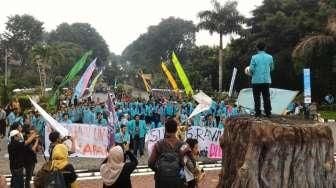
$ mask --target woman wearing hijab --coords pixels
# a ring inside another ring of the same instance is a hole
[[[126,151],[124,156],[124,154],[123,149],[119,146],[115,146],[110,149],[106,162],[106,163],[102,164],[100,171],[103,181],[103,188],[130,188],[132,187],[130,177],[131,174],[135,169],[138,163],[137,159],[136,158],[130,151]],[[126,158],[130,160],[130,162],[125,162]]]
[[[58,170],[62,172],[64,179],[65,183],[67,186],[67,188],[77,188],[79,187],[77,181],[76,182],[77,176],[75,170],[72,164],[69,163],[68,158],[68,147],[63,144],[57,144],[54,148],[52,152],[52,163],[51,168],[53,171],[57,171]]]

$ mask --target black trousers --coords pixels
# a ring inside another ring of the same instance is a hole
[[[26,164],[24,165],[25,171],[25,176],[26,174],[25,181],[25,188],[30,188],[31,186],[30,187],[30,182],[32,178],[35,166],[35,163],[31,163],[33,164]]]
[[[11,183],[10,187],[13,188],[24,188],[24,176],[23,169],[25,168],[21,167],[20,168],[14,169],[15,168],[10,168],[11,174],[12,174]]]
[[[1,120],[0,121],[0,136],[6,136],[6,123],[5,119]]]
[[[253,94],[254,101],[255,107],[255,112],[257,116],[260,116],[261,114],[260,105],[261,107],[260,96],[262,94],[263,99],[264,103],[264,109],[266,116],[272,115],[271,114],[271,107],[270,94],[269,87],[270,89],[270,84],[268,83],[264,83],[260,84],[252,84]]]
[[[138,150],[140,154],[140,158],[143,154],[144,156],[144,150],[145,138],[139,138],[138,136],[135,136],[134,140],[133,138],[133,154],[137,157]]]

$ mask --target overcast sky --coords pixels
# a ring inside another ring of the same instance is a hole
[[[162,18],[166,18],[170,16],[179,17],[188,20],[193,20],[195,24],[199,21],[197,17],[198,12],[204,10],[212,9],[211,0],[2,0],[0,8],[0,32],[2,33],[5,29],[5,23],[9,15],[28,13],[44,23],[45,30],[49,31],[56,28],[60,24],[64,22],[70,23],[79,22],[86,22],[91,24],[104,38],[109,46],[111,52],[121,54],[125,47],[135,40],[141,33],[145,33],[149,25],[156,25],[160,22]],[[247,17],[251,16],[251,11],[257,6],[261,5],[262,0],[238,0],[238,10]],[[217,35],[210,36],[207,31],[202,31],[197,34],[196,44],[200,45],[204,44],[213,46],[217,44],[219,39]],[[226,0],[218,0],[222,3]]]

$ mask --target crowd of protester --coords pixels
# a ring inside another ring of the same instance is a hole
[[[115,135],[115,145],[110,148],[107,158],[100,167],[104,187],[132,187],[130,176],[138,164],[138,155],[143,157],[145,150],[145,135],[150,129],[162,127],[166,129],[164,139],[156,143],[148,159],[148,165],[155,173],[155,181],[156,187],[197,187],[198,182],[203,178],[204,172],[197,165],[196,159],[199,154],[198,147],[198,141],[194,139],[187,139],[184,143],[177,135],[179,125],[196,126],[202,126],[214,128],[224,128],[225,119],[245,113],[240,108],[225,101],[213,102],[209,110],[196,115],[192,119],[187,119],[196,106],[195,102],[185,101],[178,102],[173,100],[158,99],[144,100],[134,99],[127,102],[117,101],[115,105],[115,112],[118,118]],[[75,140],[70,138],[62,138],[58,132],[52,132],[48,136],[51,143],[49,149],[50,158],[45,169],[36,170],[35,166],[37,162],[37,153],[43,150],[45,137],[44,132],[46,122],[37,111],[29,110],[24,115],[19,106],[14,102],[0,110],[0,136],[8,138],[8,150],[12,177],[11,182],[11,187],[24,187],[29,188],[34,170],[37,171],[35,182],[35,187],[43,187],[55,177],[55,173],[51,177],[50,172],[62,172],[63,182],[59,182],[66,187],[78,188],[77,177],[74,167],[69,163],[68,156],[75,151]],[[104,103],[84,100],[61,105],[59,110],[53,114],[54,118],[62,123],[81,123],[102,126],[107,126],[107,111]],[[288,106],[288,113],[298,115],[304,106],[300,103],[294,102]],[[70,139],[71,147],[64,145],[66,139]],[[314,111],[314,103],[309,106]],[[168,172],[175,172],[166,176]],[[5,131],[8,124],[9,129]]]

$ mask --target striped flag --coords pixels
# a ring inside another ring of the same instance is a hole
[[[85,72],[83,74],[81,78],[78,82],[76,86],[74,92],[73,97],[74,99],[76,95],[80,99],[84,92],[87,87],[89,81],[92,75],[92,74],[96,67],[96,62],[97,58],[95,58],[87,68]]]
[[[108,124],[107,125],[109,137],[108,149],[112,147],[113,146],[115,142],[114,143],[114,139],[115,125],[117,124],[118,120],[117,113],[116,115],[115,108],[115,96],[113,93],[109,93],[106,95],[108,95],[106,103],[105,103],[108,120]]]
[[[98,81],[98,80],[102,74],[102,72],[101,70],[97,76],[96,74],[96,76],[91,83],[91,84],[86,93],[84,97],[83,95],[83,98],[89,97],[93,95],[95,86]]]

